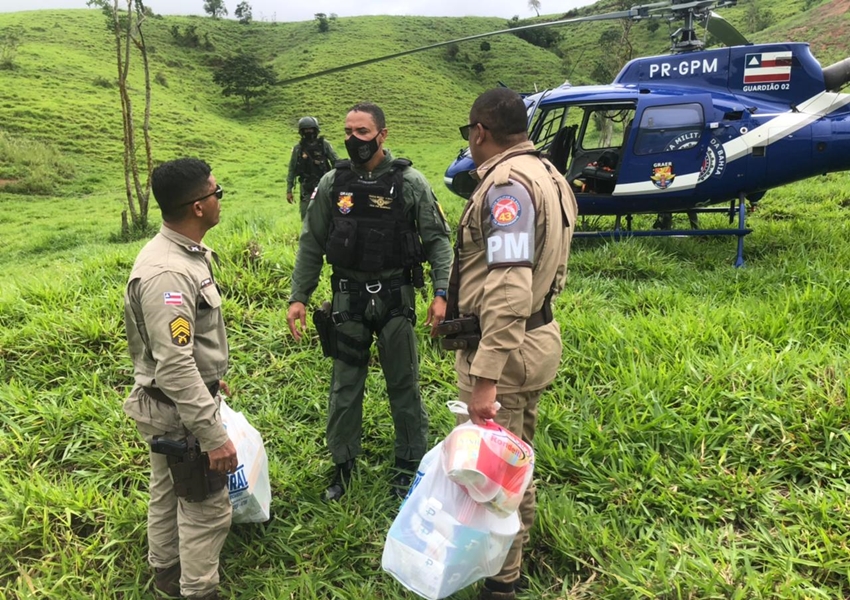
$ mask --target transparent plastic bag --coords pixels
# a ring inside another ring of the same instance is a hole
[[[239,465],[235,472],[228,474],[229,495],[233,509],[232,523],[258,523],[267,521],[270,517],[271,493],[268,466],[268,459],[260,433],[249,424],[243,413],[232,410],[223,399],[220,405],[222,420],[228,435],[236,448]]]
[[[488,421],[482,426],[467,422],[458,426],[444,439],[442,458],[444,470],[449,479],[462,486],[473,500],[482,504],[499,516],[506,516],[518,510],[523,496],[533,477],[534,455],[532,447],[514,434],[492,421]]]
[[[514,538],[520,527],[520,521],[516,512],[504,517],[498,516],[473,500],[462,487],[449,480],[443,469],[441,457],[443,450],[442,441],[428,452],[419,465],[415,480],[388,533],[382,559],[382,567],[396,578],[404,587],[424,598],[434,600],[444,598],[482,578],[494,575],[500,571]]]

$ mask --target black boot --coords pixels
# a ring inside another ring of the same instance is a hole
[[[161,599],[172,598],[180,598],[180,588],[181,566],[179,562],[165,568],[155,568],[154,586],[156,591],[156,597]]]
[[[326,499],[329,501],[337,501],[344,495],[346,487],[350,481],[351,476],[354,466],[354,460],[352,459],[335,466],[335,474],[332,483],[326,490]]]
[[[416,461],[410,461],[396,457],[394,469],[395,473],[392,480],[391,488],[391,492],[401,499],[405,499],[419,463]]]
[[[487,578],[484,583],[480,591],[479,600],[516,600],[515,582],[508,583],[500,582]]]

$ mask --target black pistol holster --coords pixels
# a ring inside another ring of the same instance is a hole
[[[442,336],[441,347],[446,350],[455,351],[455,350],[476,349],[481,338],[481,331],[479,322],[477,316],[472,315],[444,321],[435,328],[436,335]]]
[[[152,452],[165,455],[172,478],[175,494],[189,502],[202,502],[227,485],[227,476],[209,469],[209,459],[207,453],[201,451],[199,442],[193,435],[189,435],[186,440],[172,440],[154,436],[150,445]]]
[[[332,317],[332,306],[330,302],[324,301],[321,306],[313,312],[313,319],[320,341],[324,357],[336,358],[337,353],[336,332],[335,324]]]

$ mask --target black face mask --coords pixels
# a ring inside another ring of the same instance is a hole
[[[345,147],[352,162],[357,165],[361,165],[367,163],[375,154],[378,150],[379,146],[376,138],[380,135],[380,131],[372,140],[364,140],[352,134],[345,142]]]
[[[317,134],[316,133],[311,131],[306,131],[308,132],[302,132],[301,136],[304,141],[313,141],[317,138]]]

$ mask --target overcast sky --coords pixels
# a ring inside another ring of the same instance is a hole
[[[315,0],[311,2],[300,2],[296,0],[248,0],[255,20],[295,21],[312,19],[316,12],[334,13],[341,17],[349,16],[390,14],[398,15],[447,16],[492,16],[508,18],[517,15],[523,18],[534,16],[534,11],[529,9],[527,0],[361,0]],[[86,0],[0,0],[0,11],[5,12],[51,8],[86,8]],[[182,14],[203,14],[203,0],[146,0],[145,4],[156,13],[165,15]],[[595,0],[540,0],[542,14],[559,14],[574,8],[592,3]],[[225,0],[225,4],[231,16],[240,0]],[[119,4],[123,4],[125,0],[119,0]]]

